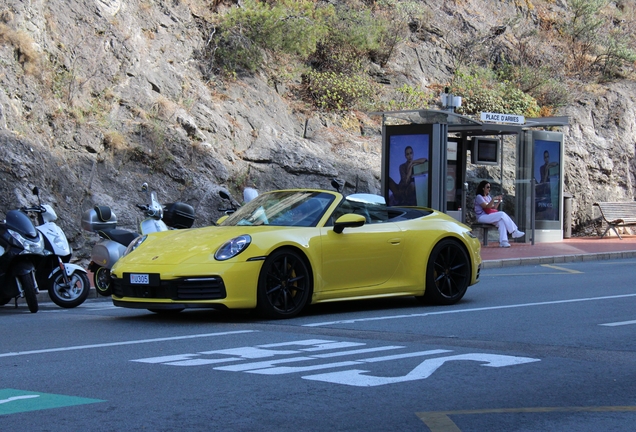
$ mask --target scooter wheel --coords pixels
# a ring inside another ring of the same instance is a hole
[[[99,267],[94,273],[94,283],[96,290],[99,295],[106,296],[111,296],[112,292],[112,279],[110,275],[110,269],[103,267]]]
[[[85,272],[75,271],[69,278],[69,284],[65,285],[64,277],[60,270],[49,280],[48,294],[52,301],[57,305],[64,308],[73,308],[83,303],[89,295],[90,287],[90,280]]]
[[[29,309],[31,313],[35,313],[39,310],[39,306],[37,296],[36,287],[33,274],[29,273],[18,277],[22,286],[23,291],[26,302]]]

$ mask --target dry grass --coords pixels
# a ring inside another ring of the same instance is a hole
[[[164,96],[160,95],[157,99],[153,105],[153,109],[156,113],[159,118],[170,119],[174,114],[177,108],[177,104]]]
[[[25,72],[34,76],[39,71],[40,55],[34,47],[34,42],[30,36],[23,32],[14,30],[4,24],[0,24],[0,43],[12,45],[15,50],[18,62],[21,64]]]
[[[117,131],[106,131],[104,135],[103,143],[106,148],[118,151],[119,150],[125,150],[128,146],[125,137],[121,133]]]

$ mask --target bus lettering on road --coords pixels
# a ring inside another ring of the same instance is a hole
[[[365,343],[350,342],[316,339],[307,339],[298,341],[180,354],[131,360],[135,362],[176,366],[197,366],[212,365],[214,370],[269,375],[300,374],[302,379],[361,387],[371,387],[425,379],[429,377],[447,362],[456,361],[470,361],[479,363],[483,366],[495,368],[518,365],[541,361],[533,358],[483,353],[450,354],[450,350],[438,349],[410,352],[400,352],[407,347],[394,345],[371,347],[367,347]],[[428,357],[402,376],[387,376],[373,375],[369,369],[371,365],[420,357]],[[311,372],[323,371],[329,369],[339,370],[315,374]]]

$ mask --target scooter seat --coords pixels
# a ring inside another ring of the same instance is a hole
[[[123,245],[127,246],[135,239],[140,236],[138,233],[116,228],[112,229],[97,230],[97,232],[100,237],[114,241]]]

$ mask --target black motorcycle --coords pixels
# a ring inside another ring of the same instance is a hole
[[[24,297],[31,313],[36,313],[39,308],[37,297],[38,289],[36,278],[36,269],[46,253],[44,239],[31,220],[24,212],[17,210],[11,210],[6,214],[6,218],[0,225],[0,305],[6,305],[10,300],[15,299],[15,307],[17,307],[18,298]]]

